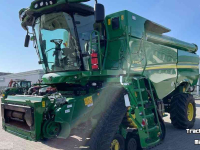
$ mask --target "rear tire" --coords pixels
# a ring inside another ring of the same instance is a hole
[[[125,91],[122,87],[120,90],[115,91],[115,93],[110,95],[111,103],[111,104],[102,116],[97,125],[92,135],[88,144],[90,150],[110,150],[111,144],[116,133],[118,129],[127,110],[124,99]],[[119,150],[123,150],[125,149],[121,149]]]
[[[191,94],[181,93],[176,95],[172,98],[171,105],[170,118],[172,123],[174,126],[175,127],[181,129],[189,129],[193,127],[195,122],[196,112],[196,106],[195,101],[192,95]]]

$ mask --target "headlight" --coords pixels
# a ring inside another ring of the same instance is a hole
[[[2,94],[3,99],[5,96],[5,94]]]
[[[42,7],[44,3],[45,2],[40,2],[40,7]]]
[[[20,19],[21,23],[25,15],[25,11],[21,14]]]
[[[19,18],[22,23],[23,20],[26,16],[26,10],[28,9],[24,8],[20,10],[19,14]]]
[[[35,9],[38,8],[38,4],[36,3],[34,7]]]
[[[46,6],[52,5],[57,3],[57,1],[55,0],[44,0],[46,1],[42,0],[40,1],[36,1],[36,3],[34,5],[34,9],[38,9],[42,8]]]

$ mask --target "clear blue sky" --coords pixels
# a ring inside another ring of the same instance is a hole
[[[171,29],[172,31],[166,35],[168,35],[191,43],[196,43],[200,47],[200,0],[122,0],[99,0],[99,3],[104,3],[106,10],[106,14],[108,14],[123,10],[128,10],[162,25]],[[21,27],[18,15],[19,9],[29,7],[32,1],[28,0],[0,0],[0,64],[0,72],[19,72],[42,68],[38,63],[38,58],[34,49],[31,42],[29,48],[23,48],[24,40],[26,33]],[[94,0],[93,0],[87,4],[94,6]],[[200,51],[197,53],[200,54]]]

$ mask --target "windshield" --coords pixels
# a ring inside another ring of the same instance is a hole
[[[29,82],[23,81],[25,82],[21,82],[21,87],[26,88],[30,88],[31,86],[31,82]]]
[[[41,17],[36,20],[34,28],[36,38],[37,48],[38,55],[40,60],[44,67],[47,72],[65,71],[76,70],[80,70],[82,64],[85,70],[88,70],[88,60],[87,55],[81,58],[81,54],[87,54],[88,52],[88,46],[86,46],[89,42],[90,33],[93,31],[94,16],[89,16],[85,17],[77,15],[74,15],[74,22],[72,16],[66,13],[61,12],[59,13],[55,13],[42,15]],[[75,26],[74,24],[75,21]],[[77,30],[77,35],[76,33]]]

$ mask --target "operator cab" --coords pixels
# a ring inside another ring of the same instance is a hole
[[[88,51],[84,46],[90,41],[90,35],[93,30],[94,19],[94,15],[82,16],[77,14],[73,15],[63,12],[45,14],[38,18],[37,19],[34,27],[33,27],[37,42],[38,53],[48,72],[68,71],[75,70],[80,70],[82,65],[81,60],[81,54],[87,57]],[[87,71],[88,67],[87,61],[84,61],[84,69]],[[77,28],[77,37],[75,31]]]
[[[84,4],[78,3],[71,3],[55,4],[55,6],[50,8],[46,6],[46,10],[37,11],[40,9],[38,6],[36,9],[36,1],[32,5],[33,8],[25,12],[26,15],[21,17],[22,23],[23,28],[29,31],[27,26],[31,26],[33,30],[33,40],[35,43],[35,47],[37,51],[40,60],[39,63],[42,64],[47,73],[53,72],[70,71],[80,71],[89,70],[90,56],[94,48],[93,48],[91,52],[90,47],[91,39],[93,40],[95,38],[95,34],[91,35],[92,32],[99,29],[101,35],[105,32],[98,28],[98,24],[102,25],[104,20],[105,14],[103,5],[96,3],[95,10],[91,7]],[[27,34],[25,46],[28,46],[30,36]],[[98,10],[101,10],[101,15],[99,15]],[[28,19],[23,19],[28,17]]]

